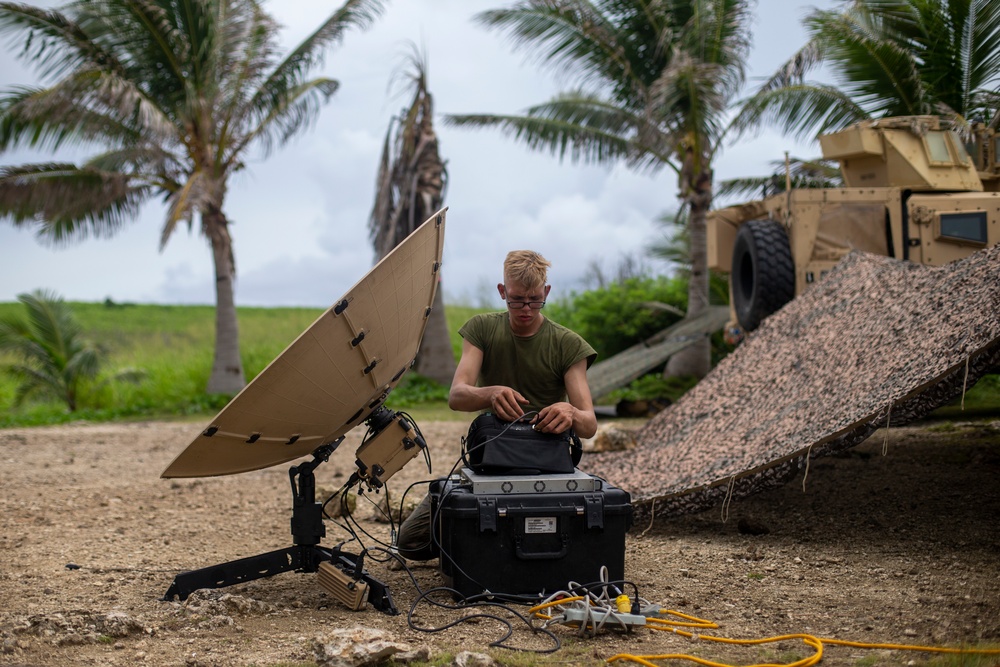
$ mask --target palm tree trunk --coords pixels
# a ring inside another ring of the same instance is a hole
[[[221,210],[213,206],[210,211],[203,213],[203,225],[212,247],[216,281],[216,308],[215,345],[213,365],[206,389],[207,393],[237,394],[246,385],[239,349],[238,323],[234,295],[234,280],[235,270],[232,251],[232,240],[228,230],[228,222]]]
[[[690,206],[689,222],[691,274],[689,278],[687,317],[692,318],[704,311],[709,306],[709,274],[707,266],[707,240],[706,217],[712,201],[711,187],[710,182],[708,188],[694,193],[688,199]],[[672,376],[688,375],[703,378],[711,369],[711,345],[707,336],[672,356],[668,363],[663,375]]]
[[[447,324],[443,299],[443,294],[439,276],[439,282],[433,305],[419,350],[414,371],[423,376],[445,385],[451,385],[456,367]]]

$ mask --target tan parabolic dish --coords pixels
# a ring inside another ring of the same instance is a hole
[[[443,209],[424,223],[373,268],[242,390],[165,470],[161,477],[198,477],[233,474],[274,466],[309,454],[321,445],[329,443],[364,421],[398,383],[415,358],[434,299],[443,252],[445,213]]]
[[[857,252],[847,255],[826,278],[767,319],[751,336],[677,403],[655,417],[637,435],[638,447],[628,452],[587,455],[580,466],[631,492],[633,500],[660,517],[698,511],[739,498],[783,483],[805,467],[810,459],[858,445],[878,428],[899,426],[920,417],[958,395],[1000,364],[1000,245],[942,267],[927,267]]]

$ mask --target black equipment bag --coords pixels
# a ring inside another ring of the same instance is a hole
[[[572,473],[582,457],[582,444],[572,428],[560,434],[545,433],[534,430],[528,421],[505,422],[491,413],[485,413],[473,420],[467,435],[463,440],[463,462],[475,472],[483,474],[527,474]]]

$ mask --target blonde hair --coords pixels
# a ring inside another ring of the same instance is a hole
[[[547,282],[547,270],[552,264],[537,252],[526,250],[517,250],[508,253],[504,262],[504,279],[516,282],[529,289],[535,289],[543,287]]]

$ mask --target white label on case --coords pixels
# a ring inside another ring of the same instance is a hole
[[[525,519],[525,534],[555,533],[557,529],[557,522],[556,517],[529,517]]]

